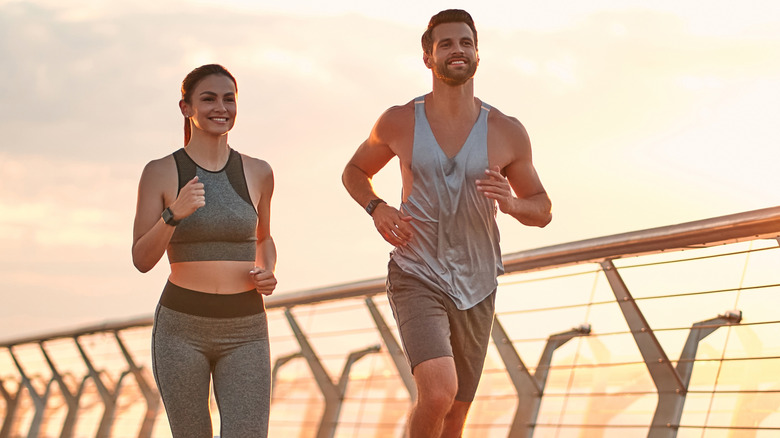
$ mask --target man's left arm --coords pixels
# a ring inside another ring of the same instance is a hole
[[[502,212],[510,215],[525,225],[543,227],[547,225],[552,219],[551,208],[551,201],[533,165],[530,141],[524,127],[515,119],[501,115],[501,119],[493,131],[496,135],[496,139],[499,151],[495,156],[500,157],[507,157],[504,162],[509,162],[501,169],[499,165],[494,165],[485,171],[486,179],[476,181],[478,189],[489,198],[496,200],[499,208]]]

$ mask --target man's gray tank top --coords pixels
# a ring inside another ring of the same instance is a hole
[[[413,181],[411,192],[401,206],[401,211],[414,219],[410,222],[415,232],[413,239],[405,246],[395,248],[390,257],[401,269],[442,290],[450,297],[459,309],[469,309],[480,302],[497,289],[497,276],[504,273],[499,244],[500,237],[496,219],[496,203],[477,190],[476,180],[485,178],[485,171],[489,166],[487,150],[487,119],[491,107],[483,102],[479,116],[462,148],[452,159],[446,156],[434,136],[426,116],[424,95],[415,99],[415,121],[413,151],[411,166]]]

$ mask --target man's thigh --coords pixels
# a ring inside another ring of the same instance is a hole
[[[421,362],[440,357],[453,356],[450,340],[450,325],[446,300],[450,300],[444,294],[431,288],[428,284],[414,276],[408,274],[401,270],[394,262],[390,262],[387,280],[387,294],[396,321],[403,346],[413,372]]]
[[[456,400],[464,402],[472,402],[480,380],[490,339],[495,307],[495,292],[480,303],[470,309],[464,310],[453,309],[449,312],[451,333],[450,339],[458,377],[459,386]]]

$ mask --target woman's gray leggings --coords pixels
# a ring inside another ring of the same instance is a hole
[[[168,285],[156,311],[152,339],[152,356],[154,375],[167,413],[173,438],[212,438],[213,434],[209,406],[209,385],[212,378],[215,397],[221,418],[220,438],[267,437],[270,402],[270,355],[266,314],[263,312],[240,316],[204,316],[181,312],[190,310],[186,304],[184,309],[174,310],[164,305],[166,292],[170,289]],[[221,313],[220,306],[212,307],[197,306],[203,310],[190,313]],[[228,294],[208,298],[234,298]],[[247,313],[244,306],[238,313]],[[197,292],[189,291],[196,294],[207,295]]]

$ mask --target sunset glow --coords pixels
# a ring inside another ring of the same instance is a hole
[[[384,275],[389,247],[378,237],[368,217],[347,195],[339,180],[342,168],[383,110],[430,91],[430,73],[422,64],[419,37],[432,14],[449,6],[469,9],[478,26],[481,62],[475,81],[476,95],[524,123],[532,138],[535,165],[553,201],[554,221],[544,230],[527,229],[501,216],[502,251],[507,252],[780,205],[779,148],[774,130],[780,115],[780,4],[768,0],[739,3],[691,1],[491,2],[394,2],[392,7],[377,2],[258,1],[0,1],[4,83],[0,87],[0,125],[6,134],[0,151],[0,286],[13,305],[0,307],[0,333],[8,337],[151,313],[168,272],[164,260],[146,276],[135,271],[130,260],[131,229],[138,179],[145,163],[174,151],[182,144],[181,119],[177,106],[181,78],[199,63],[218,62],[228,67],[237,78],[239,116],[229,142],[235,149],[268,160],[276,175],[271,228],[279,251],[277,294]],[[395,161],[374,180],[379,194],[396,204],[401,190]]]

